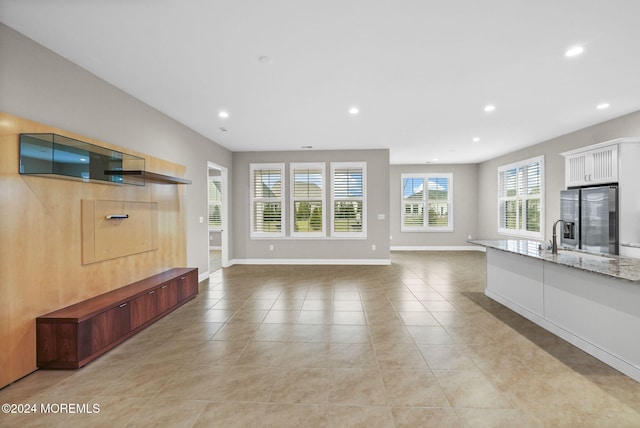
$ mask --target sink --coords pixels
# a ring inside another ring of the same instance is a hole
[[[573,257],[577,257],[584,260],[607,261],[614,260],[614,258],[609,256],[604,255],[600,255],[570,250],[558,250],[558,255],[565,255]]]

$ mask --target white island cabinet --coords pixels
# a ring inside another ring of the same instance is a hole
[[[636,380],[640,382],[640,260],[614,256],[600,256],[572,251],[563,251],[555,255],[539,248],[539,243],[531,241],[470,241],[487,247],[487,276],[486,295]]]
[[[544,272],[542,263],[536,259],[509,256],[496,251],[487,251],[487,296],[498,296],[508,300],[510,304],[519,306],[518,312],[529,319],[544,316],[544,297],[543,288]]]

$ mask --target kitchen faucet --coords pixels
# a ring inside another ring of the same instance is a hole
[[[552,254],[557,254],[558,252],[557,240],[556,231],[556,227],[559,222],[561,222],[566,225],[565,221],[561,219],[559,219],[553,224],[552,233]]]

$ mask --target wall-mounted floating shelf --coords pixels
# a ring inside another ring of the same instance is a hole
[[[105,175],[104,170],[131,169],[145,169],[145,159],[137,156],[131,155],[53,133],[33,133],[31,134],[20,134],[19,138],[20,150],[20,174],[33,175],[58,176],[86,181],[94,181],[107,182],[113,184],[125,184],[144,185],[144,181],[128,180],[123,176]]]
[[[86,181],[94,181],[107,182],[113,184],[128,184],[144,186],[148,182],[167,184],[191,184],[191,180],[145,171],[145,158],[124,153],[53,133],[32,133],[19,135],[20,154],[20,174],[31,175],[56,176]]]
[[[147,171],[141,170],[104,170],[105,175],[116,176],[137,177],[145,181],[149,182],[153,182],[163,184],[190,184],[193,182],[190,180],[181,178]]]

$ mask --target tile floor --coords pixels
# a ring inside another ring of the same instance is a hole
[[[484,296],[485,260],[483,252],[404,252],[392,254],[392,266],[237,266],[216,272],[209,280],[200,284],[200,296],[88,366],[76,371],[38,371],[0,391],[0,403],[98,403],[99,414],[0,414],[0,426],[121,427],[242,427],[246,426],[301,427],[640,427],[640,385]]]

